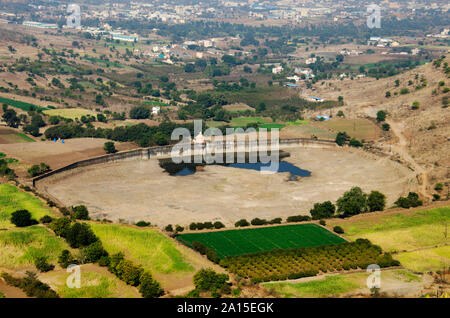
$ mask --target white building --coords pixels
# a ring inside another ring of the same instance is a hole
[[[160,107],[159,106],[156,106],[152,107],[152,114],[154,115],[158,115],[160,111]]]
[[[272,73],[275,74],[279,74],[283,71],[283,67],[281,66],[277,66],[273,68],[272,69]]]

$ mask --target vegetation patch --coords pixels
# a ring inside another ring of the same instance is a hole
[[[0,228],[9,228],[13,226],[10,221],[11,215],[15,211],[24,209],[29,211],[34,219],[38,220],[47,215],[54,216],[54,213],[50,209],[45,206],[43,202],[36,198],[32,194],[25,192],[19,191],[18,187],[8,184],[0,184]]]
[[[335,132],[346,132],[350,137],[359,139],[363,139],[367,140],[376,139],[378,135],[380,130],[375,124],[370,121],[366,119],[330,119],[316,124],[320,127],[325,128]]]
[[[59,116],[65,118],[73,119],[77,118],[79,119],[83,116],[91,115],[95,116],[97,114],[96,113],[90,110],[79,108],[66,108],[64,109],[57,109],[45,110],[44,113],[49,116]]]
[[[25,111],[40,110],[42,111],[47,109],[47,108],[36,105],[29,103],[24,102],[10,99],[6,98],[0,97],[0,103],[9,105],[13,107],[18,108]]]
[[[437,271],[447,269],[450,263],[450,246],[444,246],[435,248],[411,252],[401,253],[394,256],[401,262],[403,266],[415,272],[422,272]]]
[[[25,266],[34,266],[34,261],[39,258],[43,257],[47,258],[49,262],[56,262],[59,255],[64,249],[68,248],[68,246],[63,240],[52,235],[46,228],[39,226],[29,226],[31,227],[13,229],[4,231],[0,231],[0,247],[1,251],[0,258],[0,267],[15,268]]]
[[[96,224],[92,223],[92,228],[94,232],[101,240],[106,250],[111,254],[125,251],[127,257],[146,268],[154,272],[167,274],[179,272],[193,272],[194,268],[186,262],[186,260],[173,242],[158,231],[154,229],[140,229],[110,224]]]
[[[338,244],[346,241],[323,228],[314,224],[298,224],[296,225],[290,225],[238,230],[233,230],[202,233],[190,233],[177,236],[178,240],[191,247],[194,242],[198,242],[211,249],[221,258],[252,253],[282,249],[317,246],[332,244]]]
[[[445,237],[446,225],[450,220],[450,207],[442,207],[419,211],[408,214],[399,214],[381,215],[378,217],[344,222],[329,220],[330,226],[338,224],[344,229],[346,237],[352,240],[359,238],[366,238],[379,245],[385,250],[392,252],[397,251],[402,251],[450,243],[450,237]]]

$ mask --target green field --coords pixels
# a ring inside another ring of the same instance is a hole
[[[167,274],[181,272],[193,272],[194,268],[187,262],[183,254],[177,248],[176,244],[157,230],[153,229],[141,229],[117,225],[92,223],[91,225],[95,233],[102,241],[106,250],[111,254],[123,251],[129,258],[152,272]]]
[[[408,214],[398,214],[381,215],[373,218],[369,218],[345,222],[341,222],[336,220],[330,221],[328,225],[333,226],[338,224],[344,228],[346,237],[352,240],[359,238],[365,238],[378,245],[388,252],[395,252],[404,251],[450,243],[450,237],[445,238],[445,230],[446,224],[450,223],[450,207],[442,207],[419,211]]]
[[[309,247],[334,244],[345,242],[345,240],[323,228],[314,224],[299,224],[297,225],[291,225],[233,230],[199,233],[192,233],[177,235],[177,239],[189,246],[196,241],[215,251],[220,258],[253,253],[278,249],[284,249],[304,247]]]
[[[31,227],[20,228],[16,228],[0,231],[0,267],[15,268],[29,266],[33,266],[35,257],[44,256],[48,257],[49,262],[55,263],[62,250],[68,249],[68,245],[64,240],[53,235],[44,227],[40,226],[29,226]]]
[[[36,110],[44,110],[48,109],[37,105],[36,105],[29,103],[24,102],[0,97],[0,103],[3,104],[7,104],[13,107],[15,107],[25,111],[29,111],[33,109]]]
[[[32,215],[32,217],[38,220],[45,215],[53,216],[54,214],[49,208],[45,207],[44,203],[29,193],[20,191],[17,187],[9,184],[0,184],[0,228],[10,228],[14,226],[9,221],[12,212],[21,209],[25,209],[29,211]]]
[[[450,246],[444,246],[440,247],[410,252],[400,253],[394,256],[399,260],[403,266],[415,272],[423,272],[443,270],[445,268],[449,268],[450,264]]]
[[[95,112],[90,110],[79,108],[66,108],[64,109],[57,109],[45,110],[44,113],[49,116],[59,116],[65,118],[73,119],[77,118],[79,119],[83,116],[91,115],[94,116],[97,114]]]
[[[370,121],[366,119],[330,119],[330,120],[317,123],[317,126],[336,132],[345,132],[351,137],[359,139],[371,140],[377,138],[379,134],[380,130],[375,124]]]
[[[343,274],[327,276],[322,279],[320,279],[304,282],[284,282],[264,283],[261,285],[274,293],[278,296],[286,298],[306,298],[329,297],[341,297],[347,293],[369,292],[366,283],[369,273],[351,273],[347,274]],[[382,271],[382,278],[387,280],[405,284],[421,282],[422,278],[406,270],[401,269]]]
[[[145,104],[149,104],[155,106],[169,106],[169,104],[155,101],[144,101]]]

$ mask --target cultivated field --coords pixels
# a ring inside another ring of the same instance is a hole
[[[315,224],[299,224],[295,225],[289,225],[236,230],[182,234],[176,238],[189,246],[194,242],[199,242],[213,250],[222,258],[229,256],[234,256],[278,249],[284,249],[317,246],[342,243],[346,241],[323,228]]]
[[[345,132],[351,137],[359,139],[372,140],[376,140],[379,136],[381,131],[374,123],[369,120],[365,119],[332,119],[322,122],[318,122],[316,125],[319,127],[327,129],[332,131],[336,133],[341,132]]]
[[[83,116],[91,115],[94,116],[97,114],[95,112],[90,110],[79,108],[67,108],[65,109],[52,109],[43,111],[46,115],[51,116],[58,116],[75,120],[76,118],[80,119]]]
[[[143,229],[124,225],[91,223],[92,228],[94,232],[102,241],[106,250],[111,254],[120,252],[124,252],[127,258],[149,270],[162,285],[164,289],[176,293],[178,289],[186,292],[193,288],[192,281],[192,277],[197,270],[203,267],[210,267],[212,264],[200,256],[189,249],[163,235],[158,229]]]
[[[0,144],[10,144],[19,143],[34,142],[35,140],[23,133],[21,133],[15,130],[7,128],[0,128]]]

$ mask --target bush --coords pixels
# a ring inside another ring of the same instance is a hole
[[[39,219],[40,223],[44,224],[48,224],[52,222],[53,220],[53,218],[47,215],[43,216],[40,220]]]
[[[11,214],[11,223],[12,223],[18,227],[25,227],[33,225],[38,223],[37,221],[31,218],[31,213],[27,210],[17,210]]]
[[[369,195],[367,201],[368,207],[370,212],[379,211],[383,211],[385,207],[386,203],[386,196],[380,192],[376,191],[372,191]]]
[[[243,219],[240,220],[235,223],[235,227],[245,227],[250,225],[247,220]]]
[[[213,223],[215,229],[220,229],[225,227],[225,226],[222,222],[216,221],[215,223],[214,221],[214,225]]]
[[[377,122],[381,122],[385,121],[386,117],[386,111],[381,110],[377,112]]]
[[[325,226],[326,226],[326,221],[324,220],[320,220],[319,223],[320,225]]]
[[[34,263],[35,267],[41,272],[47,272],[53,270],[55,266],[51,264],[48,263],[48,258],[44,256],[39,256],[35,258]]]
[[[344,232],[343,228],[339,226],[335,226],[333,229],[334,232],[339,234],[343,234]]]
[[[196,222],[195,224],[194,222],[190,224],[189,227],[190,230],[196,230],[197,228]]]
[[[114,142],[110,142],[109,140],[109,142],[105,142],[104,147],[105,152],[109,154],[116,153],[117,151],[115,147],[115,146]]]
[[[162,296],[164,293],[163,289],[161,288],[159,283],[153,279],[152,275],[148,272],[143,272],[140,278],[140,284],[139,291],[141,294],[143,298],[156,298]]]
[[[101,241],[97,241],[93,243],[82,249],[80,252],[83,262],[84,263],[94,263],[98,261],[103,257],[108,256],[108,254],[104,249],[102,244]]]
[[[52,221],[49,226],[55,233],[58,236],[62,237],[66,237],[71,225],[71,222],[69,218],[65,217],[61,218],[59,218]]]
[[[331,201],[326,201],[322,203],[318,203],[314,204],[314,207],[310,211],[313,220],[315,220],[325,218],[331,218],[334,214],[336,209],[334,205]]]
[[[131,285],[132,286],[138,286],[140,283],[140,278],[143,272],[143,267],[134,265],[131,261],[124,259],[122,259],[117,265],[115,269],[117,273],[117,276],[127,284]]]
[[[435,187],[433,188],[437,191],[442,191],[444,187],[443,183],[436,183]]]
[[[214,270],[210,269],[201,269],[195,274],[193,279],[196,289],[200,291],[219,291],[225,284],[226,286],[229,276],[225,274],[217,274]]]
[[[257,226],[262,225],[266,225],[268,223],[267,220],[263,219],[255,218],[251,220],[251,224]]]
[[[151,225],[151,223],[149,222],[144,221],[140,221],[135,224],[135,225],[139,227],[146,227]]]
[[[135,119],[144,119],[149,118],[150,114],[150,111],[148,107],[142,106],[136,106],[130,110],[130,118]]]
[[[422,200],[419,200],[418,194],[414,192],[409,192],[408,196],[406,197],[399,197],[397,201],[394,204],[399,207],[406,208],[421,206],[423,204]]]
[[[383,125],[382,123],[382,130],[385,131],[389,131],[390,129],[390,125],[388,123],[384,123]]]
[[[63,250],[58,258],[58,263],[62,268],[66,268],[70,265],[79,263],[77,261],[70,252],[69,250]]]
[[[299,222],[310,221],[311,219],[311,217],[302,215],[298,215],[296,216],[291,216],[287,217],[286,222],[290,223],[295,222]]]
[[[45,173],[49,171],[50,171],[50,166],[42,162],[38,165],[34,165],[32,166],[28,169],[28,173],[30,177],[34,177]]]
[[[98,239],[93,232],[88,224],[82,223],[74,223],[68,230],[65,238],[69,245],[73,248],[77,248],[87,246],[97,241]]]
[[[89,213],[87,207],[84,205],[80,205],[78,206],[72,207],[73,214],[72,215],[73,219],[84,220],[90,220]]]
[[[350,138],[346,133],[347,132],[338,132],[335,139],[336,145],[337,143],[340,147],[341,146],[345,145]]]
[[[358,187],[353,187],[352,189],[344,193],[342,197],[337,200],[337,210],[341,215],[346,216],[350,216],[359,214],[367,211],[367,195]]]
[[[184,231],[184,227],[180,226],[181,225],[176,225],[175,227],[175,231],[178,232],[183,232]]]
[[[45,298],[59,298],[58,294],[54,291],[46,284],[38,280],[37,276],[34,272],[26,271],[26,277],[22,278],[16,278],[6,273],[2,273],[1,276],[5,281],[9,285],[17,287],[23,290],[28,297]]]
[[[165,227],[165,231],[169,232],[173,232],[173,228],[171,224],[170,224]]]

